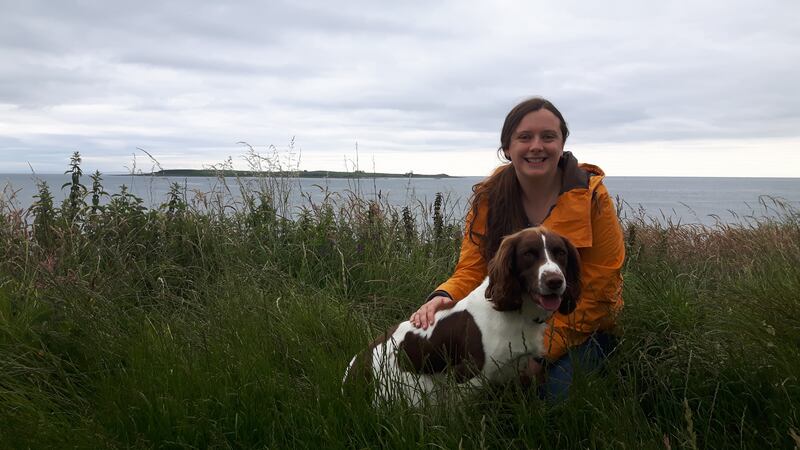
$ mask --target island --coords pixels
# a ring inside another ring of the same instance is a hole
[[[147,173],[138,173],[133,175],[138,176],[171,177],[281,177],[304,178],[354,178],[358,179],[363,178],[458,178],[457,176],[453,176],[442,173],[438,174],[418,174],[413,172],[409,172],[402,174],[374,172],[367,172],[362,170],[348,171],[350,172],[317,170],[313,171],[302,170],[294,171],[254,171],[232,170],[194,169],[171,169],[169,170],[163,170]]]

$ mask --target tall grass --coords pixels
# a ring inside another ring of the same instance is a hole
[[[123,447],[224,448],[346,447],[710,448],[791,448],[800,444],[800,301],[800,214],[785,204],[778,218],[707,227],[658,222],[641,215],[624,221],[628,258],[624,272],[626,308],[619,322],[623,337],[603,374],[579,373],[569,399],[559,404],[544,404],[534,393],[514,384],[478,393],[463,401],[418,410],[399,405],[375,409],[360,399],[341,396],[340,381],[350,357],[390,324],[404,319],[455,266],[461,235],[461,223],[443,213],[442,196],[433,204],[397,209],[365,195],[331,196],[289,214],[285,179],[266,178],[255,184],[225,185],[242,191],[243,202],[231,204],[221,195],[199,207],[175,184],[160,208],[150,209],[126,189],[109,196],[95,172],[91,189],[83,188],[78,154],[70,161],[69,197],[61,207],[54,205],[49,187],[42,183],[33,208],[22,212],[0,203],[0,448]],[[267,164],[253,152],[254,164]]]

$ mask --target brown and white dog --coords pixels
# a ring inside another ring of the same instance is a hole
[[[462,386],[472,387],[486,383],[500,383],[517,379],[521,368],[529,358],[541,356],[544,352],[542,341],[547,319],[557,310],[563,314],[569,314],[575,309],[580,293],[580,263],[577,250],[567,239],[542,227],[526,229],[504,238],[495,256],[489,263],[488,276],[481,285],[453,307],[436,313],[434,325],[425,330],[416,327],[406,320],[377,338],[368,349],[354,357],[346,370],[343,382],[345,386],[361,381],[370,383],[372,404],[404,399],[413,405],[419,405],[426,397],[435,401],[435,387],[439,381],[450,377]]]

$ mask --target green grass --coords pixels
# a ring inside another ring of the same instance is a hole
[[[413,410],[403,405],[374,409],[361,398],[341,396],[340,381],[349,359],[387,326],[407,317],[452,270],[458,254],[461,224],[432,204],[403,211],[356,196],[307,207],[295,220],[282,219],[280,180],[266,180],[244,205],[210,204],[206,210],[193,209],[176,189],[161,208],[148,211],[135,196],[122,192],[104,209],[94,209],[76,194],[59,207],[40,202],[29,215],[0,203],[0,428],[0,448],[382,448],[758,448],[792,448],[800,445],[800,214],[787,207],[778,219],[712,227],[662,224],[639,217],[624,222],[629,257],[624,270],[626,306],[620,321],[623,337],[604,374],[578,373],[570,398],[561,404],[546,404],[518,385],[479,392],[462,401]]]

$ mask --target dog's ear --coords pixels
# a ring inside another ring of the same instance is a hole
[[[566,289],[562,297],[562,301],[558,312],[565,315],[572,313],[575,309],[581,293],[581,265],[579,253],[575,246],[567,239],[562,237],[567,249],[567,264],[565,277],[566,285]]]
[[[496,310],[501,311],[518,310],[521,306],[521,296],[522,288],[517,275],[516,260],[516,251],[519,238],[519,233],[505,237],[501,243],[498,250],[488,265],[489,283],[485,295],[493,303]]]

